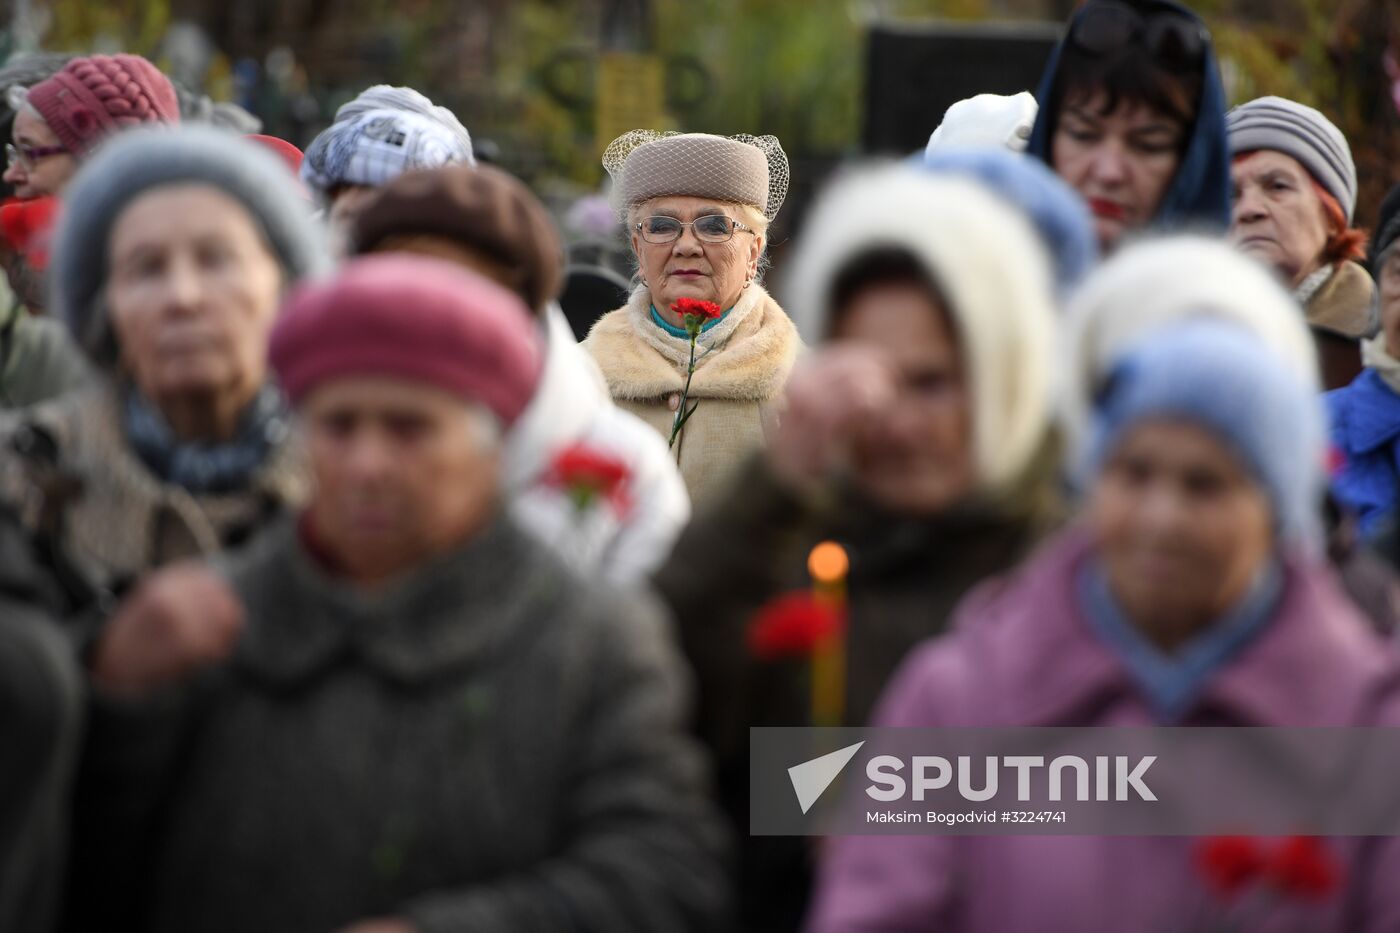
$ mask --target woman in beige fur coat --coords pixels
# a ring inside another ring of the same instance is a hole
[[[680,315],[671,309],[682,297],[715,302],[725,313],[701,331],[688,399],[699,404],[671,447],[697,509],[723,488],[751,452],[763,444],[765,420],[781,392],[802,344],[793,323],[759,283],[768,226],[787,192],[787,161],[775,137],[722,137],[703,134],[669,134],[635,131],[615,140],[602,159],[614,180],[614,201],[625,221],[638,262],[640,283],[625,306],[600,318],[583,345],[599,364],[614,399],[669,439],[687,377],[691,346]]]

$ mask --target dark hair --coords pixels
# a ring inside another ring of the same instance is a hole
[[[831,310],[826,336],[830,336],[837,330],[846,311],[855,297],[868,288],[893,284],[918,286],[924,288],[942,304],[941,293],[924,266],[907,249],[893,246],[880,246],[858,253],[846,261],[833,279],[828,306]]]
[[[1057,123],[1065,103],[1086,100],[1100,89],[1107,94],[1099,114],[1107,116],[1125,102],[1145,104],[1179,121],[1189,130],[1195,123],[1204,82],[1202,74],[1174,73],[1156,64],[1146,52],[1134,43],[1106,55],[1093,55],[1079,49],[1073,41],[1067,41],[1063,47],[1051,105],[1053,119]],[[1183,146],[1189,137],[1189,132],[1183,136]]]

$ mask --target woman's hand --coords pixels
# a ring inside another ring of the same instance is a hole
[[[231,654],[244,625],[244,609],[225,580],[202,564],[189,562],[160,569],[147,576],[123,603],[99,637],[93,657],[92,675],[95,686],[107,693],[136,698],[179,681],[200,668],[222,661]]]
[[[896,374],[884,355],[870,348],[858,346],[835,346],[816,351],[801,361],[794,370],[785,389],[785,405],[770,431],[766,454],[770,466],[781,482],[798,490],[809,489],[848,468],[856,435],[870,416],[896,402],[897,390]]]

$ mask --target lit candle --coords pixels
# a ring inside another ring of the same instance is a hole
[[[824,541],[813,548],[809,555],[808,570],[813,582],[813,597],[833,611],[841,622],[814,648],[811,659],[811,702],[812,724],[819,726],[839,726],[844,724],[845,678],[846,581],[849,570],[849,559],[844,547],[833,541]]]

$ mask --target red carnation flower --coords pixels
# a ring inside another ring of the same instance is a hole
[[[832,606],[817,599],[809,592],[799,591],[780,596],[767,603],[755,613],[748,631],[748,646],[753,655],[760,660],[773,660],[784,657],[809,655],[824,641],[839,630],[842,624],[841,614]]]
[[[672,311],[683,317],[693,315],[703,321],[720,319],[723,315],[723,311],[717,303],[689,298],[681,298],[670,307]]]
[[[577,443],[564,449],[557,454],[543,480],[546,485],[563,490],[573,499],[579,511],[586,510],[595,500],[602,498],[609,501],[618,515],[623,516],[631,508],[627,487],[632,475],[630,467],[624,462],[602,453],[582,443]]]
[[[47,264],[47,246],[59,203],[55,197],[43,197],[27,200],[9,199],[0,208],[0,233],[16,253],[23,255],[30,266],[42,270]]]
[[[1267,875],[1276,886],[1283,891],[1305,899],[1316,900],[1324,899],[1338,888],[1341,880],[1340,866],[1324,841],[1316,837],[1296,836],[1288,839],[1277,849],[1266,868]]]
[[[1335,479],[1345,469],[1347,461],[1346,454],[1342,449],[1335,445],[1329,445],[1327,452],[1327,459],[1326,464],[1328,477]]]
[[[1227,897],[1236,894],[1263,873],[1267,861],[1263,850],[1256,839],[1240,836],[1221,836],[1203,839],[1197,850],[1197,865],[1204,878],[1214,890]]]

